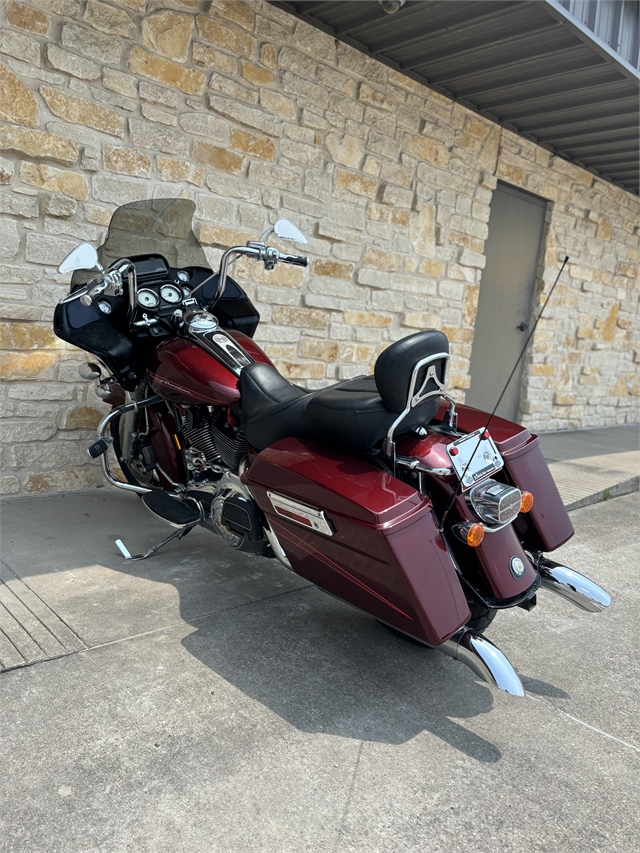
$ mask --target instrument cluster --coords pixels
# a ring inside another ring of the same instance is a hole
[[[191,290],[187,285],[191,278],[191,274],[185,270],[179,270],[176,275],[177,283],[167,282],[151,286],[147,285],[139,286],[137,293],[137,304],[144,309],[161,309],[165,307],[175,307],[181,304],[183,300],[189,298]]]

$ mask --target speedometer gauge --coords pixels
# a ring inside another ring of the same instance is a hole
[[[157,307],[159,303],[159,299],[156,293],[149,289],[140,289],[137,294],[137,300],[140,305],[145,308],[153,308]]]
[[[182,290],[174,285],[167,284],[162,286],[160,289],[160,294],[163,300],[171,304],[175,304],[181,302],[183,298]]]

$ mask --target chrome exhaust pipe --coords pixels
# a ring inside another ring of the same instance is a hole
[[[537,567],[541,577],[541,586],[563,597],[582,609],[589,612],[601,612],[610,605],[611,599],[607,592],[598,585],[585,576],[567,567],[544,558],[539,561]]]
[[[506,657],[497,647],[481,634],[463,626],[447,640],[434,648],[463,663],[467,666],[480,678],[490,685],[514,696],[523,697],[525,692],[519,677]]]

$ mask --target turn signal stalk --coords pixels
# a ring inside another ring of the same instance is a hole
[[[478,523],[473,523],[465,522],[454,525],[453,530],[457,537],[466,544],[474,548],[479,546],[482,542],[484,538],[485,532],[483,525]]]

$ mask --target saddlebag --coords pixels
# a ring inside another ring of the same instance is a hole
[[[435,522],[430,500],[405,483],[367,462],[307,441],[285,437],[257,455],[243,477],[284,550],[294,571],[322,588],[392,626],[432,644],[440,644],[466,622],[471,615],[456,572]]]

